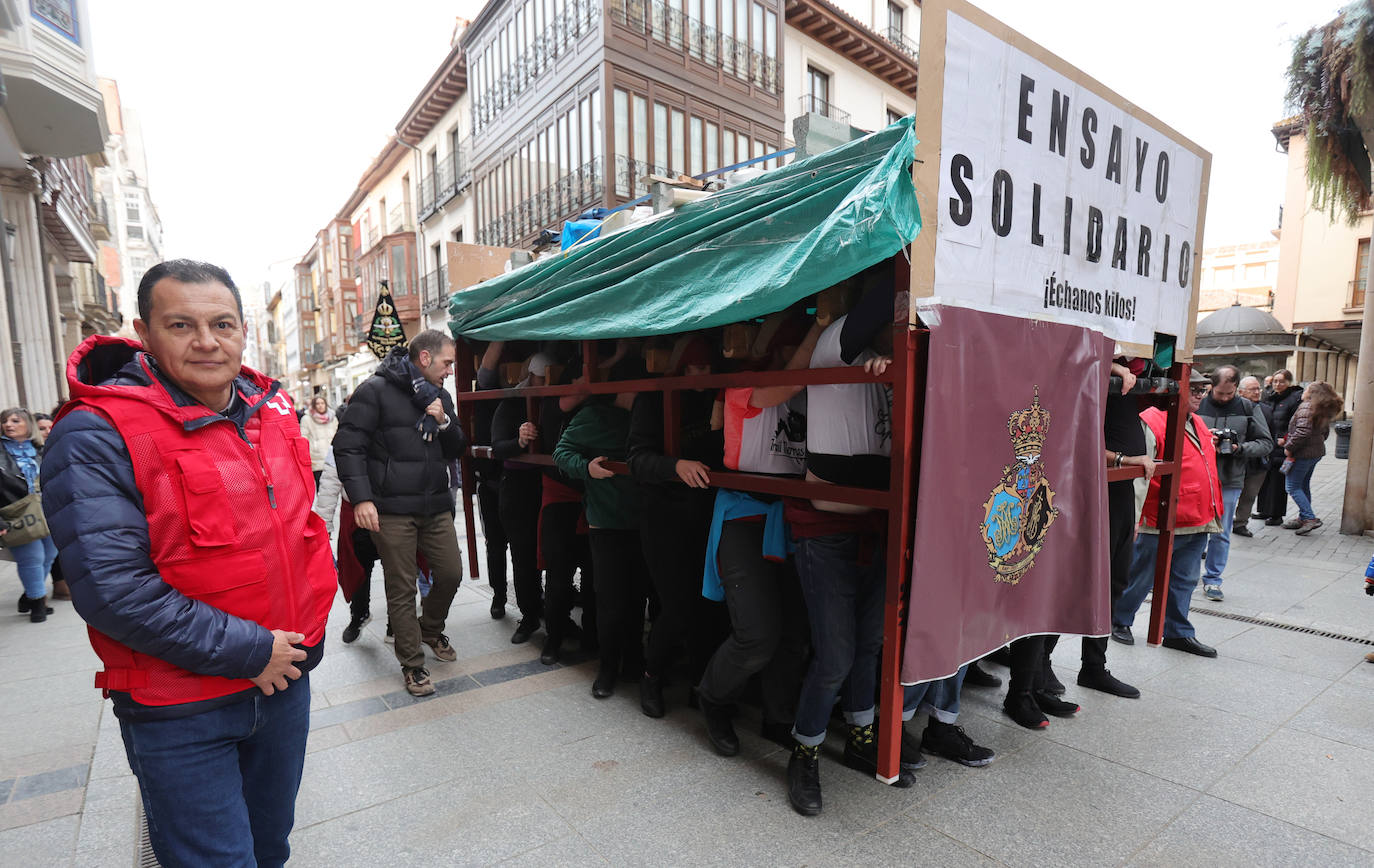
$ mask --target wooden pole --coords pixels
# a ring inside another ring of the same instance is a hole
[[[1374,506],[1370,506],[1371,474],[1371,461],[1374,451],[1374,304],[1370,304],[1367,291],[1362,311],[1361,334],[1355,378],[1347,395],[1347,411],[1354,405],[1351,416],[1352,428],[1340,530],[1342,534],[1358,535],[1374,526]],[[1374,157],[1374,106],[1366,105],[1362,111],[1351,116],[1351,120],[1361,133],[1367,153]],[[1374,245],[1370,245],[1366,265],[1366,273],[1374,278],[1374,271],[1369,271],[1369,266],[1374,264]]]
[[[1163,460],[1170,462],[1176,470],[1161,478],[1159,489],[1157,556],[1147,642],[1153,645],[1161,644],[1165,605],[1168,592],[1180,478],[1181,460],[1185,436],[1185,423],[1189,416],[1189,396],[1191,364],[1176,364],[1169,374],[1179,381],[1179,393],[1166,399],[1166,434],[1162,455]]]
[[[460,477],[460,484],[470,576],[475,579],[480,577],[476,538],[476,526],[473,502],[476,485],[475,475],[472,469],[469,451],[465,450],[458,462]],[[468,347],[459,342],[455,378],[456,390],[461,393],[473,391],[474,355]],[[471,437],[473,433],[473,405],[468,402],[459,402],[457,410],[460,424],[466,436]]]
[[[921,437],[924,396],[923,368],[918,351],[919,335],[910,327],[906,310],[893,323],[893,368],[889,494],[887,526],[883,640],[881,656],[877,779],[890,785],[901,781],[900,750],[903,722],[904,691],[900,680],[904,647],[905,601],[909,589],[915,516],[914,481],[919,476],[919,441]],[[895,283],[899,294],[910,287],[910,265],[900,252],[895,258]]]
[[[1354,405],[1340,532],[1344,534],[1358,535],[1374,526],[1374,516],[1370,513],[1367,500],[1370,489],[1371,457],[1374,457],[1374,306],[1367,297],[1363,308],[1358,361],[1353,387],[1349,391],[1349,402]],[[1369,264],[1374,264],[1374,245],[1370,245]],[[1367,132],[1366,139],[1368,145],[1370,136]]]

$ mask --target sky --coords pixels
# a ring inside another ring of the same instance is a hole
[[[164,225],[166,254],[223,263],[244,288],[285,275],[339,208],[447,52],[455,17],[474,18],[483,0],[245,0],[230,4],[159,0],[96,0],[89,5],[96,73],[118,81],[123,103],[137,109],[142,120],[152,195]],[[1284,114],[1285,72],[1294,35],[1331,19],[1342,4],[1331,0],[1157,0],[1151,4],[1081,0],[982,0],[976,4],[1192,139],[1213,154],[1205,246],[1270,240],[1277,225],[1286,161],[1269,130]]]

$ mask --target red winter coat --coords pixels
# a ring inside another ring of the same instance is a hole
[[[84,410],[94,412],[115,428],[128,450],[147,523],[150,557],[161,580],[185,596],[262,627],[302,633],[306,647],[321,642],[337,579],[324,522],[310,510],[315,491],[308,442],[302,438],[292,406],[270,378],[245,368],[241,374],[239,396],[250,403],[244,427],[199,405],[175,401],[142,354],[135,356],[147,375],[143,383],[92,384],[81,377],[84,355],[95,350],[136,352],[137,344],[94,336],[73,354],[67,371],[72,397],[61,416]],[[163,706],[213,699],[253,687],[251,680],[194,673],[154,656],[137,652],[91,626],[89,637],[106,670],[96,675],[96,687],[128,692],[135,703]]]
[[[1182,469],[1179,479],[1179,499],[1175,523],[1177,528],[1190,528],[1201,527],[1221,518],[1224,510],[1214,445],[1210,433],[1202,419],[1193,413],[1191,418],[1201,446],[1185,434],[1182,453]],[[1156,459],[1161,457],[1166,437],[1165,432],[1167,418],[1162,408],[1152,407],[1140,413],[1141,419],[1154,434],[1156,445]],[[1158,501],[1160,477],[1156,475],[1150,482],[1143,509],[1142,522],[1149,527],[1158,527]]]

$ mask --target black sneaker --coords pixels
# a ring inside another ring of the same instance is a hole
[[[975,661],[968,666],[963,684],[971,686],[989,688],[996,688],[1002,686],[1002,679],[986,671],[980,666],[978,661]]]
[[[708,740],[713,748],[719,755],[727,757],[734,756],[739,753],[741,745],[732,723],[730,706],[712,702],[702,697],[700,701],[700,707],[705,721]]]
[[[342,632],[342,641],[346,644],[350,644],[354,642],[359,638],[362,627],[366,625],[370,620],[370,614],[365,614],[361,618],[354,616]]]
[[[1038,690],[1033,693],[1034,701],[1045,714],[1063,718],[1072,717],[1080,710],[1080,706],[1075,703],[1063,700],[1043,690]]]
[[[819,771],[819,746],[807,746],[795,744],[788,764],[787,777],[789,802],[795,811],[805,816],[813,816],[821,813],[822,805]]]
[[[501,598],[494,598],[490,607],[490,615],[493,620],[500,620],[505,618],[505,600]]]
[[[513,644],[522,644],[527,643],[540,626],[540,622],[538,618],[525,618],[517,623],[517,628],[510,641]]]
[[[561,639],[546,636],[541,652],[540,660],[543,665],[550,666],[556,664],[559,660],[562,642]]]
[[[426,696],[431,695],[436,691],[428,672],[424,667],[403,667],[403,675],[407,692],[413,696]]]
[[[661,677],[644,674],[640,682],[640,692],[641,708],[644,714],[652,718],[663,718],[666,712],[663,694]]]
[[[875,725],[870,724],[864,726],[850,725],[843,756],[843,762],[848,767],[871,774],[876,774],[878,757]]]
[[[988,765],[996,754],[990,749],[975,744],[966,734],[962,727],[952,724],[946,724],[932,718],[925,729],[920,745],[928,752],[970,767],[982,767]]]

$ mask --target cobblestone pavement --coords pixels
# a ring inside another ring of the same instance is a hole
[[[785,752],[757,736],[757,712],[741,714],[742,756],[725,760],[709,752],[698,715],[685,707],[683,686],[671,690],[668,718],[654,721],[640,714],[633,684],[603,702],[589,696],[590,664],[540,665],[538,643],[510,645],[515,617],[491,621],[487,583],[469,580],[459,592],[448,627],[459,661],[431,664],[440,695],[420,702],[406,695],[381,621],[372,623],[353,646],[338,641],[348,609],[336,601],[324,662],[313,675],[312,729],[293,843],[293,865],[458,864],[561,865],[700,864],[1029,865],[1374,865],[1374,828],[1367,809],[1374,776],[1374,666],[1366,662],[1374,605],[1359,589],[1374,540],[1337,534],[1345,462],[1329,458],[1317,467],[1313,496],[1326,526],[1305,538],[1271,527],[1235,541],[1223,605],[1194,600],[1198,637],[1220,649],[1215,661],[1143,644],[1109,647],[1110,667],[1144,692],[1140,700],[1123,700],[1075,687],[1078,642],[1062,641],[1054,659],[1081,714],[1032,734],[1002,717],[999,690],[965,689],[961,723],[975,740],[998,751],[996,762],[977,770],[933,758],[909,789],[887,787],[838,763],[841,738],[833,732],[822,765],[826,811],[817,818],[799,818],[787,805],[784,789]],[[0,865],[128,865],[138,849],[136,790],[109,707],[91,686],[97,663],[71,605],[61,602],[43,626],[9,612],[0,626]],[[1240,620],[1237,616],[1347,635],[1342,639]],[[18,589],[12,565],[0,564],[0,585]]]

